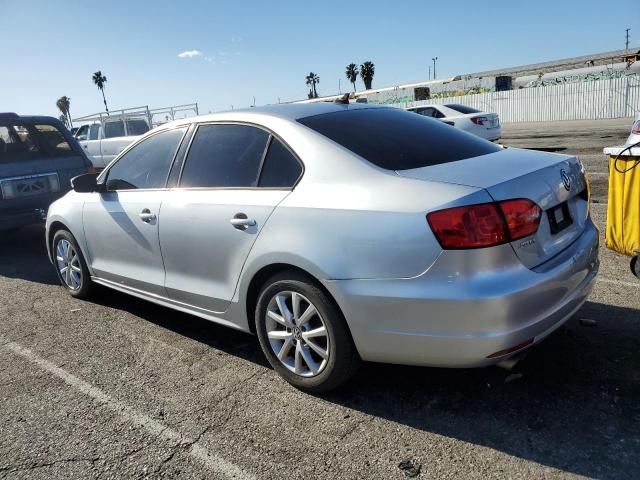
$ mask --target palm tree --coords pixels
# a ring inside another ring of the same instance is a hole
[[[56,101],[56,105],[66,119],[63,123],[70,128],[73,127],[71,118],[70,113],[70,98],[66,96],[62,96]]]
[[[102,71],[98,71],[93,74],[92,80],[93,78],[93,83],[98,87],[102,94],[105,107],[107,114],[109,113],[109,112],[104,91],[104,87],[107,80],[106,76],[102,75]]]
[[[312,72],[310,72],[305,78],[306,81],[306,85],[310,86],[310,92],[309,97],[312,98],[318,98],[318,94],[316,88],[316,83],[317,85],[320,81],[320,77],[316,74]]]
[[[356,80],[359,73],[357,65],[353,63],[350,63],[346,68],[346,76],[347,78],[353,85],[354,92],[356,92]]]
[[[370,90],[372,87],[372,81],[374,76],[375,70],[375,65],[371,61],[367,61],[360,65],[360,75],[365,85],[365,89]]]
[[[59,120],[63,123],[65,127],[69,128],[68,119],[65,115],[60,115],[59,118]]]

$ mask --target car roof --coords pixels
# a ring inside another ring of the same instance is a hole
[[[0,121],[17,120],[25,121],[34,123],[38,122],[43,123],[54,123],[57,125],[61,122],[56,118],[51,116],[31,115],[19,115],[15,113],[9,112],[0,112]]]
[[[361,103],[340,104],[332,102],[315,102],[311,103],[302,103],[280,104],[225,111],[178,120],[164,124],[173,126],[191,123],[195,121],[199,122],[216,121],[223,119],[238,119],[245,115],[255,118],[256,116],[275,117],[293,121],[306,117],[337,112],[378,108],[394,108],[386,106]]]

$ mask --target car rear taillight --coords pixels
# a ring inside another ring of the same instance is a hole
[[[479,125],[484,125],[488,120],[488,118],[484,116],[479,116],[477,117],[471,117],[470,119],[474,124]]]
[[[541,214],[541,210],[539,206],[533,202],[527,199],[517,199],[499,202],[499,206],[503,213],[507,224],[507,229],[511,240],[516,240],[531,235],[537,231],[539,225]]]
[[[632,127],[632,129],[631,133],[633,134],[640,135],[640,120],[637,120]]]
[[[433,212],[427,214],[427,221],[443,249],[465,249],[490,247],[506,243],[535,233],[539,225],[542,210],[533,202],[527,199],[515,199],[498,202],[480,204],[451,208]]]

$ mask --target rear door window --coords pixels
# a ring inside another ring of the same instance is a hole
[[[481,138],[469,135],[444,123],[396,108],[363,108],[342,111],[301,118],[299,122],[328,138],[375,165],[388,170],[405,170],[446,163],[483,155],[499,151],[500,147]]]
[[[256,187],[261,163],[269,136],[264,130],[249,125],[229,124],[200,125],[196,132],[186,159],[180,183],[180,187],[195,188],[229,188]]]

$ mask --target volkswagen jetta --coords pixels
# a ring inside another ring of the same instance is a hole
[[[125,150],[99,176],[83,175],[72,180],[74,190],[50,206],[45,240],[62,285],[75,297],[86,297],[95,283],[256,335],[272,367],[290,383],[307,391],[327,391],[348,379],[362,360],[441,367],[477,367],[497,363],[536,343],[564,323],[586,301],[598,269],[598,233],[590,218],[588,188],[581,163],[575,157],[500,147],[432,119],[393,108],[353,104],[318,103],[285,105],[229,112],[176,121],[153,130]]]

